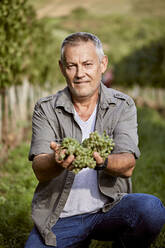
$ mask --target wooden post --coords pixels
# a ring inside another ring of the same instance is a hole
[[[1,133],[2,147],[3,157],[6,158],[7,158],[8,154],[8,124],[9,124],[8,121],[8,114],[9,116],[8,109],[8,95],[7,93],[8,91],[5,87],[0,90],[1,98],[2,103],[1,101],[2,118],[2,125],[1,129],[2,135]]]

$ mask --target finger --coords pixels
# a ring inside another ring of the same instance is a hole
[[[75,166],[71,164],[72,165],[70,165],[66,168],[70,171],[72,171],[75,167]]]
[[[64,149],[58,149],[58,146],[57,149],[55,152],[55,156],[56,160],[58,163],[62,163],[64,161],[66,154],[65,155],[66,150]]]
[[[60,145],[55,142],[51,142],[50,144],[50,148],[55,151],[58,150]]]
[[[98,152],[94,152],[93,155],[96,161],[96,164],[100,164],[104,163],[104,159],[102,158]]]
[[[74,155],[70,155],[63,161],[62,165],[63,167],[68,169],[72,169],[71,164],[72,166],[72,163],[75,158],[75,156]]]

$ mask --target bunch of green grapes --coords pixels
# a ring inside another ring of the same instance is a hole
[[[92,133],[91,133],[89,138],[84,140],[82,144],[79,143],[76,139],[68,137],[63,139],[63,141],[61,145],[61,149],[65,149],[65,153],[62,157],[61,155],[61,160],[65,158],[66,156],[70,155],[74,155],[75,159],[72,163],[72,164],[75,168],[73,170],[74,173],[78,173],[82,168],[90,167],[88,168],[95,168],[96,164],[96,162],[93,157],[93,152],[97,151],[104,160],[111,152],[113,148],[114,144],[113,142],[105,132],[101,137],[96,131]]]
[[[111,152],[113,150],[114,144],[113,140],[107,136],[105,130],[104,133],[101,135],[99,135],[97,131],[95,131],[90,134],[89,138],[84,140],[82,144],[82,146],[92,150],[94,152],[98,152],[103,159],[106,159],[107,157]]]
[[[60,159],[62,160],[63,159],[69,155],[73,155],[75,156],[75,160],[72,163],[72,164],[75,168],[73,170],[74,173],[78,173],[82,168],[87,168],[85,167],[94,168],[96,165],[96,161],[93,159],[92,154],[92,150],[89,149],[82,146],[77,140],[73,138],[67,137],[68,138],[64,138],[62,143],[61,145],[61,149],[65,149],[65,154],[61,155]]]

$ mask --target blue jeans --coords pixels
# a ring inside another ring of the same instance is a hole
[[[165,222],[165,208],[157,197],[146,194],[133,194],[125,195],[120,202],[115,205],[112,209],[105,213],[101,211],[96,213],[79,215],[65,218],[60,218],[51,230],[56,234],[57,240],[57,244],[56,248],[88,248],[91,239],[106,241],[113,241],[117,240],[119,242],[117,247],[136,248],[145,248],[149,246],[159,233]],[[44,248],[48,247],[53,248],[53,246],[46,246],[35,226],[34,227],[24,248]]]

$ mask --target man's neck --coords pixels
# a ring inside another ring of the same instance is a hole
[[[75,99],[73,99],[73,104],[75,109],[79,116],[83,121],[87,121],[93,112],[95,108],[98,101],[98,96],[93,96],[95,97],[91,97],[88,99],[83,99],[83,101],[78,101]]]

